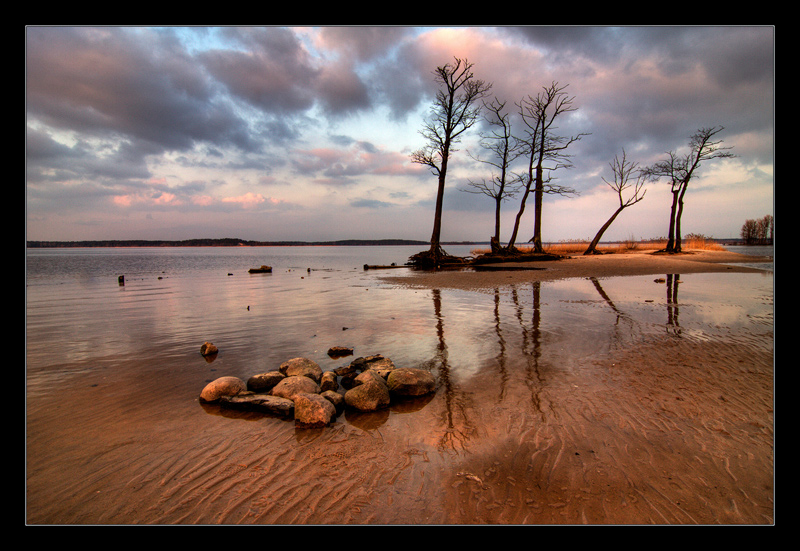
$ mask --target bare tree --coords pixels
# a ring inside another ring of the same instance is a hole
[[[534,234],[530,241],[534,244],[534,253],[543,253],[541,234],[543,197],[545,193],[567,195],[577,193],[574,189],[553,184],[550,172],[563,168],[572,167],[566,149],[584,135],[565,137],[554,134],[556,119],[562,115],[578,109],[572,106],[574,99],[565,93],[566,87],[554,82],[535,97],[529,96],[518,105],[521,118],[527,128],[527,138],[520,138],[525,144],[528,157],[527,178],[512,234],[507,247],[508,252],[513,252],[525,204],[531,191],[534,193]],[[546,170],[549,176],[543,176]]]
[[[501,206],[504,201],[514,196],[518,190],[515,186],[516,179],[510,170],[510,166],[521,153],[519,146],[511,133],[511,123],[508,114],[505,110],[505,102],[496,98],[490,103],[483,103],[487,112],[486,121],[493,127],[491,132],[482,135],[481,146],[490,153],[488,159],[473,158],[492,167],[491,177],[478,182],[470,181],[469,185],[471,189],[462,189],[467,192],[483,194],[492,198],[495,203],[495,217],[494,234],[490,240],[492,253],[496,253],[500,251]]]
[[[621,160],[617,155],[609,165],[613,175],[613,181],[603,180],[607,185],[617,192],[619,200],[619,207],[599,230],[584,253],[584,255],[597,254],[596,248],[602,236],[621,212],[626,208],[642,200],[646,192],[643,187],[647,180],[646,176],[638,169],[638,164],[627,160],[625,152],[623,148]],[[622,194],[632,188],[633,193],[626,200]]]
[[[759,244],[768,245],[774,243],[774,216],[767,215],[762,218],[756,220],[748,219],[742,227],[741,232],[741,236],[747,245]]]
[[[665,252],[672,253],[681,253],[681,220],[684,203],[684,197],[690,181],[702,162],[720,158],[731,158],[737,156],[729,151],[732,147],[721,147],[722,140],[713,141],[714,136],[724,129],[723,126],[702,128],[690,137],[689,152],[684,155],[679,155],[673,151],[668,152],[668,158],[644,169],[644,173],[649,179],[656,180],[663,178],[669,179],[673,198],[671,207],[668,240]]]
[[[453,145],[459,142],[463,133],[474,125],[480,116],[481,106],[479,101],[487,95],[492,85],[474,77],[472,70],[473,64],[464,59],[454,58],[454,62],[438,67],[434,72],[435,78],[440,86],[435,99],[430,120],[426,123],[420,133],[427,141],[427,145],[411,154],[412,161],[429,167],[438,178],[438,187],[430,249],[411,257],[412,263],[437,266],[444,257],[452,258],[444,252],[440,245],[444,191],[450,154],[455,151]]]

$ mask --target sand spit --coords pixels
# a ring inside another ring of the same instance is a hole
[[[757,268],[735,265],[741,263],[772,262],[770,257],[755,257],[727,251],[692,250],[676,255],[658,254],[646,251],[585,256],[581,255],[569,256],[562,260],[537,262],[510,262],[491,266],[498,270],[451,269],[436,271],[417,270],[401,275],[395,273],[387,274],[383,279],[393,283],[425,288],[448,288],[469,290],[488,289],[531,281],[543,281],[581,277],[595,277],[599,278],[619,276],[727,272],[760,272]]]

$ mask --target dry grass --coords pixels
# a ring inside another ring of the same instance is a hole
[[[667,239],[662,240],[645,240],[639,241],[629,240],[624,242],[601,244],[597,247],[598,252],[609,254],[629,252],[635,250],[655,251],[666,249]],[[570,241],[566,242],[545,244],[544,251],[551,254],[566,255],[583,254],[589,245],[588,241]],[[687,250],[691,249],[700,250],[725,250],[721,245],[702,237],[689,237],[682,240],[682,249]],[[475,256],[488,253],[490,249],[474,249],[470,252]],[[533,250],[531,246],[517,246],[521,252],[529,252]]]

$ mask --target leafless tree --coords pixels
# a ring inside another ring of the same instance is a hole
[[[701,128],[690,137],[689,150],[685,155],[679,155],[673,151],[668,152],[668,158],[642,170],[648,179],[657,180],[664,178],[668,179],[671,186],[672,198],[668,238],[668,242],[665,251],[669,253],[681,253],[681,219],[683,211],[684,199],[689,183],[699,168],[702,162],[720,158],[731,158],[737,156],[729,151],[732,147],[721,147],[722,140],[714,141],[713,138],[725,128],[723,126]]]
[[[619,207],[599,230],[584,253],[584,255],[597,254],[596,248],[604,233],[624,209],[642,200],[646,192],[643,187],[648,178],[638,168],[638,163],[627,160],[625,152],[623,148],[621,160],[618,155],[609,163],[613,176],[613,181],[603,180],[607,185],[617,192],[619,200]],[[629,190],[633,192],[626,200],[624,197],[624,193]]]
[[[741,236],[747,245],[756,244],[770,244],[774,243],[774,217],[771,215],[767,215],[762,218],[756,220],[748,219],[742,227],[741,232]]]
[[[454,62],[438,67],[434,72],[435,78],[440,86],[433,105],[431,118],[426,122],[420,133],[427,141],[426,146],[412,153],[411,158],[413,162],[428,166],[438,178],[438,187],[430,249],[411,257],[412,263],[437,266],[443,258],[450,257],[442,249],[440,244],[444,190],[450,156],[455,150],[452,145],[459,142],[463,133],[473,126],[479,118],[481,110],[480,100],[487,95],[492,85],[474,77],[472,70],[473,64],[464,59],[454,58]]]
[[[477,158],[470,154],[474,159],[491,166],[491,175],[489,179],[484,178],[479,182],[469,181],[469,188],[462,190],[471,193],[477,193],[487,195],[495,201],[495,221],[494,234],[491,240],[492,253],[497,253],[500,249],[501,206],[504,201],[514,196],[518,190],[514,184],[518,181],[509,168],[514,160],[521,154],[521,150],[511,131],[511,122],[505,108],[506,102],[494,98],[492,102],[483,104],[486,111],[485,119],[492,127],[490,132],[482,135],[481,146],[490,153],[486,159]]]
[[[569,137],[556,135],[554,124],[557,118],[576,109],[573,105],[574,98],[567,95],[565,91],[566,87],[554,82],[535,97],[529,96],[518,104],[520,116],[526,127],[527,138],[520,138],[525,144],[528,158],[526,182],[511,237],[507,246],[509,252],[514,251],[520,223],[529,194],[534,191],[534,233],[532,239],[534,252],[543,253],[541,233],[543,197],[545,193],[552,194],[570,195],[577,192],[573,189],[553,184],[550,173],[561,168],[571,168],[571,164],[566,150],[571,144],[580,139],[585,134]]]

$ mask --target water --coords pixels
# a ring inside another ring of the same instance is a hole
[[[774,271],[774,246],[770,245],[768,246],[725,246],[725,249],[734,252],[750,256],[760,256],[773,258],[773,262],[762,263],[764,262],[754,263],[750,263],[744,262],[735,264],[738,265],[758,268],[764,270]]]
[[[215,343],[221,351],[213,367],[241,377],[276,368],[283,360],[305,355],[327,365],[331,362],[326,353],[331,346],[356,346],[361,355],[397,350],[401,361],[408,359],[406,351],[418,346],[408,335],[424,333],[415,300],[421,296],[411,291],[402,299],[378,281],[385,271],[363,270],[363,264],[402,264],[420,248],[415,247],[323,247],[52,249],[32,249],[27,252],[26,299],[28,390],[51,388],[56,381],[73,373],[102,369],[121,358],[142,357],[142,370],[150,369],[155,360],[176,370],[197,362],[199,347],[205,340]],[[249,274],[247,269],[265,264],[273,266],[271,274]],[[453,254],[469,254],[469,247],[451,247]],[[124,275],[124,286],[118,283],[119,276]]]
[[[661,284],[652,276],[529,282],[482,292],[398,286],[382,278],[407,272],[408,268],[363,271],[363,264],[403,264],[419,247],[267,247],[259,248],[58,249],[26,251],[26,500],[29,522],[65,524],[232,523],[544,523],[771,522],[772,438],[773,272],[665,275]],[[399,366],[422,367],[437,375],[436,395],[372,414],[343,413],[326,429],[302,430],[289,420],[202,408],[197,399],[206,382],[224,375],[247,377],[276,368],[289,358],[305,355],[329,370],[351,361],[327,357],[331,346],[352,346],[356,356],[383,354]],[[221,352],[210,362],[199,354],[203,341],[216,343]],[[247,269],[265,264],[274,266],[271,274],[248,274]],[[454,255],[470,254],[466,246],[446,248]]]
[[[672,298],[650,278],[611,278],[601,282],[579,279],[499,290],[495,295],[451,290],[434,291],[399,288],[383,283],[380,276],[405,272],[407,268],[363,271],[363,264],[401,264],[420,247],[332,247],[32,249],[27,252],[26,297],[26,350],[29,393],[52,391],[55,385],[75,375],[114,369],[121,358],[141,358],[141,373],[157,369],[172,371],[177,384],[199,386],[212,375],[210,371],[198,372],[197,364],[216,373],[244,377],[277,368],[286,359],[306,355],[328,370],[342,364],[326,356],[331,346],[353,346],[356,357],[382,353],[401,365],[429,365],[441,349],[439,325],[445,320],[448,353],[461,367],[458,376],[465,376],[497,353],[498,341],[493,329],[500,308],[507,324],[536,315],[567,350],[606,350],[619,331],[620,308],[635,322],[635,332],[660,331],[673,316]],[[682,331],[698,334],[772,314],[772,277],[750,274],[682,275],[680,293]],[[204,341],[213,342],[221,351],[211,366],[200,363],[199,348]],[[248,274],[247,269],[265,264],[273,266],[272,274]],[[451,254],[468,255],[470,246],[449,247]]]

